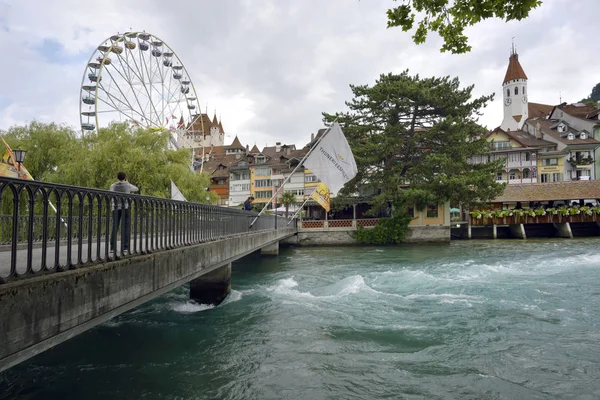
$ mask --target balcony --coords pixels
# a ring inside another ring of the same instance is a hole
[[[592,156],[575,156],[568,159],[567,160],[570,165],[575,168],[581,169],[582,168],[591,168],[590,165],[594,163],[594,160]]]
[[[537,161],[533,159],[528,160],[512,161],[507,161],[507,167],[510,168],[532,168],[537,167]]]
[[[509,179],[508,182],[509,184],[522,184],[533,183],[537,183],[537,178],[516,178],[512,179]],[[508,181],[498,181],[501,182],[506,182]]]

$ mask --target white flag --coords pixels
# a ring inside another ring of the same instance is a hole
[[[171,181],[171,198],[172,200],[187,201],[181,192],[172,180]]]
[[[344,185],[347,182],[356,176],[357,172],[357,167],[352,152],[344,135],[338,123],[334,123],[331,128],[313,150],[309,156],[304,162],[304,166],[317,176],[318,179],[325,184],[331,193],[336,194]]]

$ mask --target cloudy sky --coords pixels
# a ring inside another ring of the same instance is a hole
[[[219,1],[153,0],[134,1],[100,0],[93,2],[77,0],[30,1],[0,0],[0,46],[4,54],[0,70],[0,129],[34,120],[78,125],[80,84],[87,60],[98,45],[114,33],[134,30],[150,32],[167,42],[183,61],[193,80],[202,107],[221,116],[228,142],[237,134],[244,144],[272,145],[277,141],[304,145],[314,131],[322,126],[321,113],[343,110],[345,101],[351,98],[349,84],[372,84],[380,74],[408,69],[423,76],[457,75],[464,85],[475,84],[475,95],[500,93],[513,36],[516,43],[522,65],[529,78],[528,91],[530,101],[556,105],[561,95],[563,101],[573,102],[587,96],[600,80],[600,53],[598,47],[600,0],[547,0],[523,22],[487,21],[467,31],[474,51],[465,55],[441,54],[439,37],[432,34],[426,44],[418,46],[412,43],[410,35],[397,28],[386,29],[386,10],[395,4],[392,0],[223,0]],[[501,97],[486,107],[481,122],[489,127],[498,126],[502,119]]]

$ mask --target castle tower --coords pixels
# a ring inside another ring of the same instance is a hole
[[[527,77],[519,62],[516,50],[513,44],[507,70],[503,84],[503,97],[504,117],[500,128],[505,131],[513,131],[520,130],[523,126],[528,117],[527,82]]]

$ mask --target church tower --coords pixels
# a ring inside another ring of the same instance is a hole
[[[523,126],[528,117],[527,82],[527,77],[519,62],[516,50],[513,43],[509,60],[508,68],[503,83],[503,97],[504,117],[500,128],[505,131],[513,131],[520,130]]]

